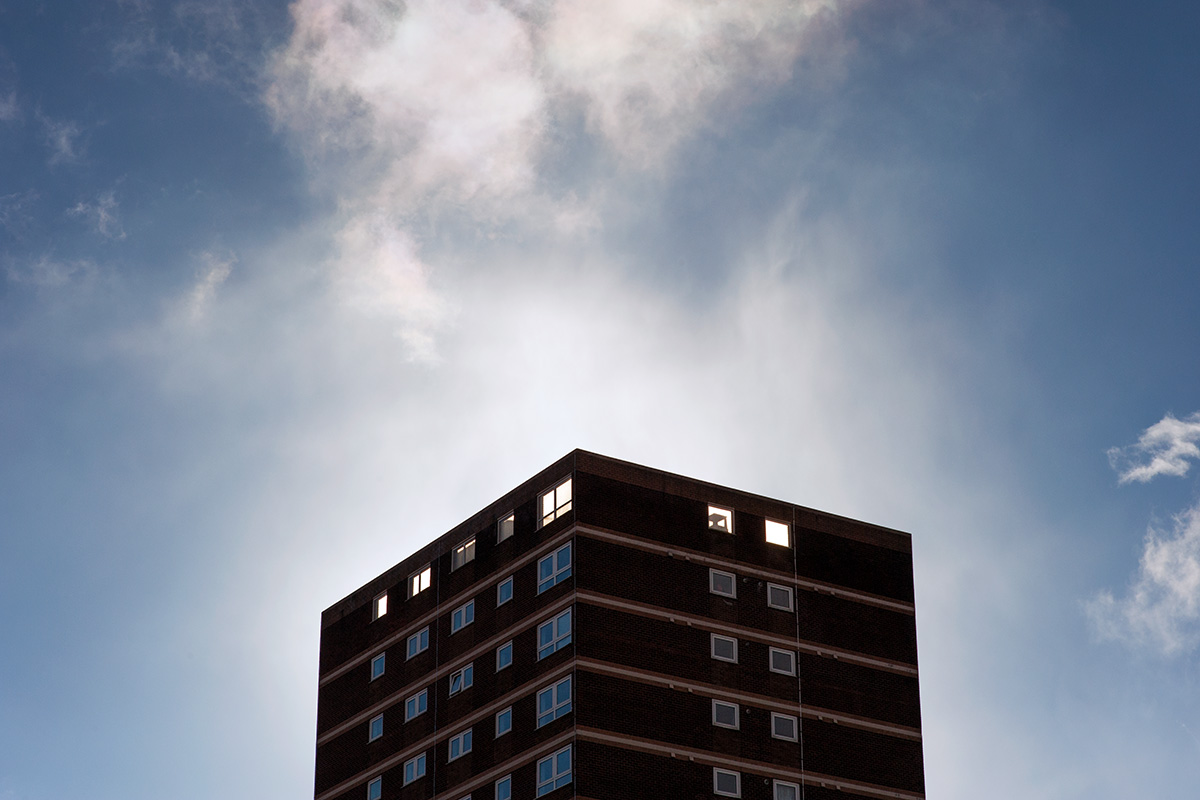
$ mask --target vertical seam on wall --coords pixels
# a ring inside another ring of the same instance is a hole
[[[804,764],[803,707],[803,699],[802,680],[799,655],[800,633],[799,606],[799,593],[794,582],[793,589],[793,612],[795,619],[796,655],[797,701],[798,708],[797,721],[797,731],[799,742],[799,754],[801,778],[800,797],[804,800],[806,780]],[[799,535],[796,508],[793,504],[792,509],[792,525],[791,530],[793,558],[793,576],[798,582],[798,541]]]

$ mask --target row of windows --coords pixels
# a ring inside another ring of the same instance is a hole
[[[786,547],[791,547],[791,535],[789,523],[768,519],[764,519],[764,535],[766,543]],[[734,533],[732,509],[708,505],[708,526],[709,530],[732,534]]]
[[[714,726],[738,730],[740,726],[740,706],[736,704],[714,699],[712,703],[712,722]],[[773,738],[791,741],[798,741],[798,718],[795,716],[771,712],[771,733]]]
[[[710,568],[709,572],[710,584],[710,593],[730,598],[737,599],[737,576],[732,573]],[[767,587],[767,603],[769,607],[780,610],[790,612],[794,611],[794,598],[792,588],[785,586],[768,582]]]
[[[741,798],[741,773],[733,771],[714,767],[713,776],[713,790],[715,795],[726,797]],[[777,780],[773,780],[772,800],[799,800],[800,796],[799,784]]]
[[[560,750],[538,761],[536,769],[536,795],[539,797],[572,782],[572,746],[568,745]],[[403,785],[407,785],[425,776],[426,772],[426,754],[421,754],[405,763]],[[512,800],[512,776],[508,775],[495,782],[494,800]],[[382,796],[382,776],[377,776],[367,783],[367,800],[379,800]],[[795,800],[796,796],[783,798],[777,794],[775,800]],[[466,732],[466,744],[469,752],[470,733]],[[740,797],[740,778],[738,784],[738,794],[728,796]],[[471,800],[469,794],[461,800]]]
[[[713,659],[733,663],[738,663],[738,639],[713,633],[711,637],[711,647],[710,654]],[[792,651],[769,646],[769,658],[768,665],[771,672],[794,676],[796,672],[796,654]]]

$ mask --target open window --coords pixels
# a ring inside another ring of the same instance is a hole
[[[733,519],[732,510],[718,506],[708,505],[708,529],[714,531],[725,533],[733,533]]]

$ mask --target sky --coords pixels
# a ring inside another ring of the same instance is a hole
[[[1200,377],[1191,353],[1200,352],[1200,97],[1199,5],[1168,0],[1136,6],[1104,0],[296,0],[0,0],[0,800],[311,797],[320,611],[576,447],[913,533],[926,780],[930,799],[1191,797],[1200,782]]]

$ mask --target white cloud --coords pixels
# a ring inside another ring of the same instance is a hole
[[[1174,518],[1172,530],[1148,529],[1137,575],[1124,598],[1116,599],[1111,592],[1102,592],[1087,604],[1086,610],[1100,639],[1119,641],[1133,647],[1149,647],[1167,656],[1192,650],[1200,641],[1200,504]]]
[[[118,203],[115,196],[115,191],[111,190],[102,194],[93,202],[87,202],[81,201],[67,211],[69,215],[86,219],[92,226],[95,231],[107,239],[118,240],[124,239],[126,235],[117,215],[118,209]]]
[[[96,263],[88,259],[57,259],[47,253],[37,258],[25,261],[10,259],[6,265],[6,274],[11,282],[50,289],[62,287],[70,283],[95,275],[97,271]]]
[[[39,113],[38,118],[42,124],[45,142],[50,151],[49,164],[54,165],[78,161],[82,154],[82,146],[80,141],[81,131],[75,123],[67,121],[59,121],[53,120]]]
[[[1118,473],[1120,483],[1137,482],[1144,483],[1160,475],[1183,476],[1188,472],[1191,460],[1200,458],[1200,411],[1180,421],[1169,413],[1161,420],[1144,431],[1136,444],[1122,448],[1113,448],[1108,451],[1109,462]]]
[[[182,308],[187,321],[194,324],[201,322],[206,318],[220,288],[230,275],[237,258],[232,253],[218,254],[208,250],[198,255],[197,279],[183,301]]]
[[[10,122],[19,119],[20,115],[20,109],[15,90],[10,90],[6,97],[0,93],[0,122]]]

